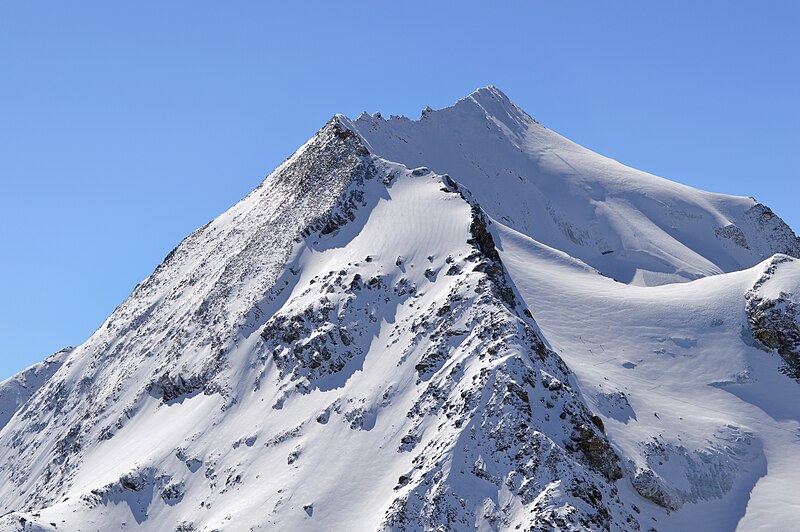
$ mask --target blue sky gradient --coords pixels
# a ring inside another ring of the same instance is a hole
[[[800,229],[797,171],[800,155],[800,2],[788,1],[575,2],[268,2],[144,1],[133,3],[32,1],[0,4],[0,250],[0,336],[0,380],[64,346],[81,343],[184,236],[233,205],[337,112],[355,116],[364,111],[417,117],[424,106],[445,107],[478,87],[494,83],[543,124],[577,142],[631,166],[706,190],[753,196],[770,206],[796,230]]]

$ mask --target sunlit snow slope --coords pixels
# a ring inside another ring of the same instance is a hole
[[[426,110],[418,121],[396,116],[389,120],[365,114],[349,124],[365,138],[369,148],[381,157],[413,167],[426,165],[436,172],[448,173],[474,193],[487,213],[503,224],[581,260],[618,281],[640,285],[657,285],[743,269],[780,252],[798,256],[800,247],[794,233],[766,207],[749,198],[708,193],[635,170],[583,148],[540,125],[493,86],[479,90],[448,108],[436,111]]]
[[[793,487],[800,474],[800,265],[797,238],[780,219],[754,200],[703,192],[639,172],[585,150],[539,125],[495,88],[485,88],[441,111],[425,111],[421,119],[337,116],[238,205],[186,238],[81,347],[65,350],[0,385],[0,530],[720,530],[790,530],[800,513]]]

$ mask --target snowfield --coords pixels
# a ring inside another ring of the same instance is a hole
[[[579,146],[538,124],[497,89],[489,86],[440,111],[425,110],[420,120],[363,115],[354,121],[338,114],[240,203],[185,239],[89,339],[0,384],[0,530],[231,530],[705,530],[792,530],[800,516],[800,452],[800,240],[770,209],[752,199],[704,192],[631,169]]]

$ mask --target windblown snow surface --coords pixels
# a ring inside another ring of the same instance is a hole
[[[707,193],[634,170],[582,148],[540,125],[491,86],[439,111],[426,109],[420,119],[336,116],[244,200],[185,239],[82,346],[61,351],[0,385],[0,530],[172,530],[176,531],[305,530],[794,530],[800,515],[800,323],[800,242],[788,226],[754,199]]]

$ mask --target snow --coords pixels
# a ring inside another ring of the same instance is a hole
[[[637,465],[646,462],[644,443],[656,436],[664,445],[682,446],[692,453],[722,448],[721,461],[731,460],[733,451],[750,455],[737,467],[738,483],[722,500],[687,505],[669,516],[670,527],[690,526],[702,520],[705,530],[733,530],[741,517],[742,530],[779,528],[800,512],[800,505],[793,494],[792,484],[800,473],[796,449],[800,432],[800,387],[779,374],[779,358],[742,342],[742,330],[748,326],[744,312],[745,294],[763,273],[766,262],[744,271],[700,279],[689,283],[646,288],[626,285],[573,267],[571,272],[533,241],[505,227],[500,231],[501,257],[548,340],[578,377],[580,387],[604,421],[613,443]],[[603,394],[623,391],[631,406],[626,416],[620,416],[603,405]],[[669,486],[687,486],[686,470],[667,468],[663,473]],[[729,428],[753,434],[754,442],[742,448],[732,447]],[[797,261],[791,261],[792,281],[797,290]],[[715,469],[708,479],[718,480],[721,473]]]
[[[348,124],[361,135],[372,152],[412,168],[424,165],[439,173],[447,173],[472,192],[488,214],[498,221],[544,244],[563,251],[619,281],[641,285],[654,285],[688,280],[752,266],[776,252],[798,253],[800,249],[789,228],[771,225],[773,219],[754,224],[754,213],[759,209],[753,199],[705,192],[629,168],[584,148],[545,128],[508,100],[497,88],[489,87],[477,91],[449,108],[425,113],[418,122],[403,118],[387,120],[364,115]]]
[[[0,383],[0,430],[11,420],[14,415],[47,381],[61,366],[73,348],[64,348],[42,362],[29,367],[18,374]]]
[[[0,515],[0,530],[351,530],[419,530],[446,523],[455,530],[540,529],[785,530],[800,516],[800,504],[793,490],[800,472],[800,386],[782,371],[786,360],[754,337],[747,301],[779,301],[776,312],[789,313],[800,286],[797,238],[780,219],[752,199],[703,192],[634,170],[580,147],[537,123],[497,89],[489,86],[443,110],[426,110],[420,120],[363,115],[354,121],[339,114],[240,203],[185,239],[82,346],[62,352],[0,384]]]

